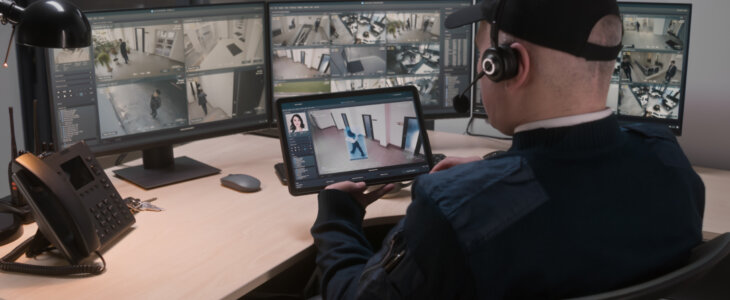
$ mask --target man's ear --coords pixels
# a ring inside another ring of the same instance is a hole
[[[529,54],[525,46],[518,42],[514,42],[509,46],[517,53],[518,67],[517,73],[515,77],[508,81],[508,88],[520,88],[526,83],[531,71],[531,62]]]

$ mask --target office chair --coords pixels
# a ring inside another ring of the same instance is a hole
[[[571,300],[598,300],[621,299],[658,299],[668,296],[670,292],[681,286],[687,285],[703,276],[726,257],[730,252],[730,233],[725,233],[694,248],[691,255],[689,263],[683,267],[664,275],[646,282],[632,286],[616,290],[593,295],[568,299]]]

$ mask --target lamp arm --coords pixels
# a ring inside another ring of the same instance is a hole
[[[2,20],[4,25],[8,21],[13,24],[16,24],[22,21],[23,16],[25,9],[21,7],[11,0],[0,0],[0,14],[2,14]]]

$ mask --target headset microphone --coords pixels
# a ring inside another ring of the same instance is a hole
[[[464,95],[467,91],[469,91],[472,86],[476,83],[483,77],[487,74],[482,70],[477,76],[470,84],[469,86],[456,96],[453,99],[453,105],[455,110],[460,113],[465,113],[469,111],[470,105],[469,98]]]

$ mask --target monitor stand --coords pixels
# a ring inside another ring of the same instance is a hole
[[[119,177],[135,184],[145,189],[151,189],[171,184],[216,174],[220,173],[220,169],[218,169],[185,156],[174,158],[172,144],[160,147],[143,150],[143,165],[116,170],[113,172]]]

